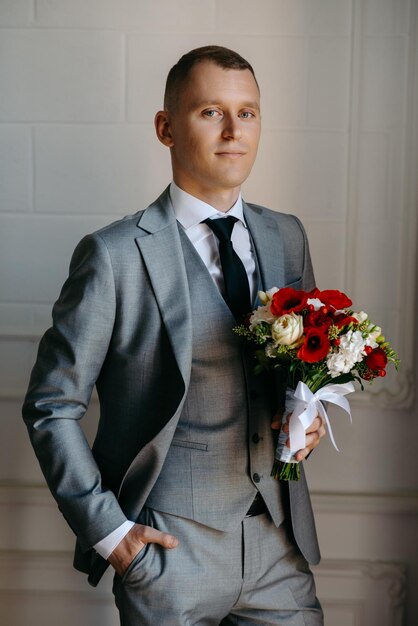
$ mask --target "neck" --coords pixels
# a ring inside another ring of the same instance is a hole
[[[206,189],[194,184],[188,184],[183,181],[179,181],[174,175],[173,179],[177,186],[187,193],[204,202],[221,212],[227,212],[233,207],[237,200],[240,192],[240,187],[224,190],[220,190]]]

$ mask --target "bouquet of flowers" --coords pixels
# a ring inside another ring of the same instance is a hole
[[[292,412],[289,423],[290,450],[286,445],[287,435],[281,429],[272,472],[273,477],[285,480],[299,480],[300,470],[294,454],[305,446],[305,431],[319,413],[327,424],[331,440],[337,450],[331,427],[323,402],[333,403],[342,408],[351,416],[349,404],[344,396],[355,390],[352,381],[358,380],[363,390],[362,379],[371,382],[374,378],[385,376],[387,364],[392,361],[397,369],[400,361],[382,334],[381,328],[373,323],[365,312],[355,312],[350,309],[352,302],[345,294],[337,290],[314,290],[310,292],[288,288],[279,289],[275,287],[266,292],[259,292],[259,298],[262,303],[250,316],[247,324],[239,325],[233,330],[256,344],[257,370],[279,368],[285,373],[287,381],[286,404],[287,413]],[[282,423],[287,422],[284,414]]]

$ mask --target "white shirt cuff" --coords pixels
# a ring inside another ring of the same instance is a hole
[[[133,526],[134,526],[134,522],[127,520],[122,525],[117,528],[104,538],[93,546],[96,552],[106,560],[117,546],[122,540]]]

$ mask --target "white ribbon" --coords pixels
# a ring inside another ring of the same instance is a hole
[[[306,430],[312,423],[318,414],[323,418],[327,425],[331,440],[336,450],[339,451],[334,439],[329,419],[326,411],[323,402],[327,402],[338,406],[348,413],[352,422],[350,407],[348,401],[344,396],[355,391],[354,385],[350,382],[342,384],[330,384],[326,385],[313,394],[304,382],[299,382],[294,393],[295,406],[291,415],[289,423],[290,452],[294,453],[304,448],[306,444]]]

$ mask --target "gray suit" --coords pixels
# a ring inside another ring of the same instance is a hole
[[[121,220],[83,239],[74,253],[68,278],[53,311],[53,325],[42,339],[23,410],[23,415],[35,450],[49,486],[63,514],[77,536],[75,567],[88,573],[91,584],[97,584],[107,564],[90,548],[127,519],[136,520],[156,487],[187,401],[191,375],[192,353],[192,308],[182,238],[166,190],[158,200],[145,210]],[[265,289],[275,285],[311,289],[314,285],[306,237],[298,218],[273,212],[258,206],[244,204],[244,213],[256,251],[260,285]],[[305,559],[312,564],[319,562],[319,552],[307,486],[302,471],[302,481],[282,486],[284,506],[289,505],[294,537]],[[100,423],[91,453],[78,422],[88,405],[95,383],[100,401]]]

